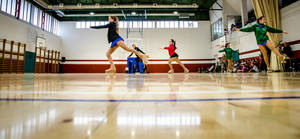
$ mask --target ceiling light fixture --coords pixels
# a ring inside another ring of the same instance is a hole
[[[193,3],[192,6],[196,8],[198,7],[198,4],[197,3]]]
[[[65,6],[64,5],[63,3],[59,3],[59,7],[61,8]]]

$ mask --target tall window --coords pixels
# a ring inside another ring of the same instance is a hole
[[[147,24],[148,28],[155,28],[155,22],[153,21],[148,21]]]
[[[143,28],[148,28],[148,24],[147,21],[143,21],[142,24],[143,24]]]
[[[133,23],[134,22],[131,21],[127,22],[127,28],[133,28]]]
[[[27,22],[40,28],[46,31],[54,33],[54,34],[58,35],[59,31],[59,21],[54,18],[40,9],[36,7],[29,2],[25,0],[20,0],[20,8],[19,19],[23,21]],[[9,14],[13,16],[19,16],[17,15],[16,14],[16,10],[18,5],[17,2],[19,0],[0,0],[0,10]]]
[[[95,21],[91,21],[91,26],[95,26]]]
[[[211,25],[211,29],[212,33],[211,36],[212,34],[212,40],[215,40],[223,36],[224,35],[224,31],[223,27],[222,18],[219,19]]]
[[[6,7],[7,10],[6,11],[9,15],[11,12],[12,6],[11,8],[12,4],[12,0],[7,0],[7,9]]]
[[[180,22],[176,21],[174,23],[174,28],[179,28],[179,23]],[[197,24],[198,27],[198,22],[196,22]]]
[[[175,21],[170,21],[170,25],[169,23],[170,28],[175,28]]]
[[[121,21],[119,23],[119,28],[124,28],[124,23],[125,22]],[[97,25],[96,24],[96,26],[97,26]]]
[[[170,22],[168,21],[163,22],[165,23],[164,26],[166,28],[170,28]]]
[[[128,22],[123,22],[124,29],[125,28],[127,28],[128,24]]]
[[[18,18],[23,19],[24,11],[24,2],[26,1],[21,1],[20,12],[20,17]]]
[[[7,0],[2,0],[1,3],[1,10],[5,12],[6,12],[7,6]]]
[[[31,4],[26,1],[27,2],[25,2],[27,6],[26,11],[27,9],[27,14],[25,20],[28,22],[30,22],[31,18],[30,20],[31,8]]]
[[[86,28],[90,28],[90,21],[89,21],[87,22],[86,23]]]
[[[179,28],[184,28],[184,21],[180,21],[179,24]]]
[[[16,0],[12,0],[11,9],[11,13],[10,14],[14,16],[15,16],[16,2]]]
[[[188,21],[184,21],[184,28],[188,28],[189,26],[189,22]]]
[[[33,16],[32,24],[37,26],[38,22],[38,8],[34,7],[33,10],[33,11],[32,18]]]

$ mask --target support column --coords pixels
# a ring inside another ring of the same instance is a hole
[[[247,0],[241,0],[241,7],[240,5],[241,9],[241,13],[242,25],[244,27],[248,21],[248,13],[247,4]]]
[[[228,27],[228,17],[230,12],[229,13],[229,9],[230,11],[228,2],[229,1],[223,0],[223,4],[222,7],[223,5],[222,10],[223,8],[222,13],[222,17],[223,29],[225,37],[225,41],[224,43],[229,41],[228,39],[228,30],[229,32]],[[227,31],[227,32],[225,32],[225,28]]]
[[[222,21],[223,25],[223,29],[228,29],[228,17],[227,13],[223,12]]]

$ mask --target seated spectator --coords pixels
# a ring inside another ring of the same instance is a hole
[[[236,27],[236,25],[232,24],[231,23],[231,27],[230,31],[233,32],[235,31]]]
[[[249,72],[259,72],[259,70],[255,64],[253,63],[251,63]]]
[[[241,72],[247,72],[247,70],[246,63],[242,63],[241,66]]]
[[[263,63],[262,64],[263,60],[259,57],[255,57],[257,58],[243,59],[239,60],[238,62],[234,62],[233,65],[233,71],[234,73],[239,72],[257,72],[264,71]],[[214,70],[209,70],[215,68],[215,71],[218,72],[226,72],[226,67],[227,63],[226,60],[225,60],[221,58],[217,61],[216,65],[213,66],[209,68],[208,67],[206,72],[210,72]],[[219,68],[220,70],[220,71],[218,70]]]
[[[233,65],[233,71],[235,74],[238,70],[238,62],[235,62]]]
[[[284,42],[283,45],[280,46],[280,48],[281,52],[287,55],[288,57],[293,58],[294,57],[293,52],[290,46],[287,42]]]

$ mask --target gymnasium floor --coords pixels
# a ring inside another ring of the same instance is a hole
[[[300,139],[300,73],[272,73],[204,74],[193,73],[187,74],[177,73],[172,75],[164,74],[150,74],[138,75],[118,74],[114,75],[96,74],[0,74],[0,139],[16,139],[20,138],[41,139],[53,139],[57,138],[72,139],[86,139],[90,138],[121,139],[133,138],[140,139],[175,139],[179,138],[192,139],[207,138],[214,139],[220,138],[231,139],[252,138],[267,139]]]

